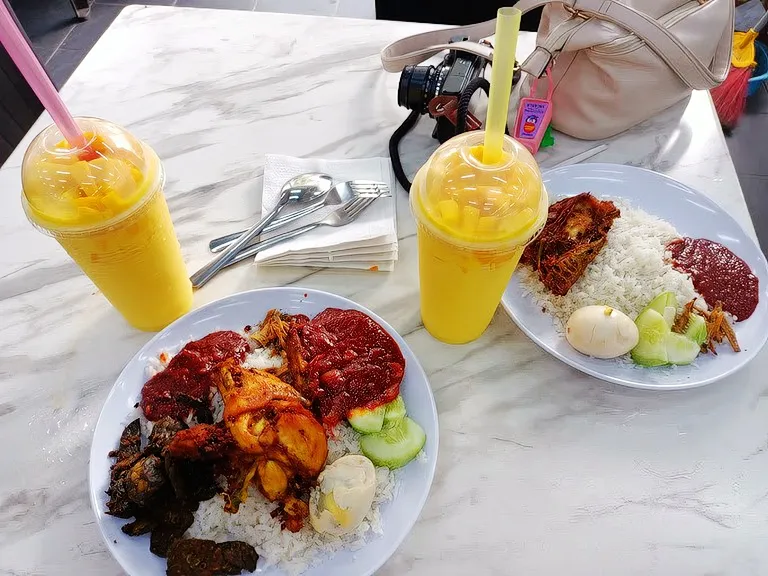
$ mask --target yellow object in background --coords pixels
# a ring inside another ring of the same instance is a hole
[[[29,220],[45,233],[54,237],[130,324],[142,330],[159,330],[188,311],[192,305],[192,289],[163,193],[164,173],[159,158],[150,148],[116,125],[94,118],[79,118],[78,123],[89,141],[85,149],[70,149],[55,126],[50,126],[33,140],[25,155],[22,167],[22,202]]]
[[[536,162],[528,151],[516,141],[505,136],[499,162],[490,166],[483,163],[483,133],[475,131],[453,138],[438,148],[414,179],[410,195],[411,209],[417,223],[421,312],[425,327],[436,339],[453,344],[466,343],[479,337],[489,324],[526,245],[544,225],[548,211],[548,200]]]
[[[754,27],[745,32],[735,32],[733,39],[733,48],[731,60],[732,65],[737,68],[756,67],[755,50],[755,42],[760,32],[768,22],[768,12],[766,12],[757,23]]]

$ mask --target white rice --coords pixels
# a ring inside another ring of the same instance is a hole
[[[166,368],[172,356],[166,351],[162,351],[158,357],[150,357],[145,368],[146,378],[148,380]]]
[[[244,368],[267,370],[270,369],[279,368],[283,362],[282,358],[279,354],[275,354],[271,348],[257,348],[247,355],[243,363]]]
[[[607,243],[594,260],[565,296],[554,295],[540,281],[536,272],[526,265],[519,268],[521,288],[547,313],[551,315],[556,329],[563,334],[568,317],[577,309],[589,305],[606,305],[616,308],[634,319],[653,297],[665,291],[670,291],[676,294],[680,305],[698,297],[689,276],[679,272],[664,261],[667,242],[681,237],[671,224],[621,201],[613,201],[621,211],[621,216],[615,220],[607,237]]]
[[[244,541],[254,546],[260,557],[259,564],[260,569],[277,564],[288,574],[296,575],[342,549],[358,549],[365,545],[368,538],[374,534],[381,534],[383,530],[380,511],[380,505],[392,499],[396,488],[396,473],[386,468],[376,467],[376,490],[372,507],[359,527],[350,534],[340,537],[317,533],[307,522],[300,532],[294,533],[281,529],[280,519],[270,516],[277,504],[267,501],[253,486],[249,491],[249,497],[240,507],[237,514],[230,514],[224,511],[224,501],[221,495],[200,503],[194,522],[185,536],[223,541],[235,539]],[[328,443],[329,453],[327,463],[331,463],[343,455],[360,453],[358,434],[345,424],[340,424],[335,430],[336,438],[330,438]]]

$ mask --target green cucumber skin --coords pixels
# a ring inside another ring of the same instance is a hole
[[[667,347],[668,361],[670,364],[683,366],[691,364],[696,358],[700,351],[700,346],[693,340],[682,334],[670,333],[667,337]],[[673,354],[669,353],[671,347],[676,341],[679,343],[678,347],[684,346],[685,347],[682,351],[678,350]]]
[[[348,416],[347,420],[352,428],[357,432],[361,434],[379,433],[383,428],[386,410],[385,406],[380,406],[372,410],[361,409],[352,411]]]
[[[657,358],[649,358],[642,356],[642,352],[638,353],[633,350],[631,354],[631,357],[634,363],[640,366],[645,367],[656,367],[668,365],[668,361]]]
[[[360,438],[360,447],[363,454],[367,457],[377,466],[383,466],[393,469],[399,468],[405,465],[418,455],[426,441],[426,435],[423,429],[415,422],[406,416],[398,425],[376,434],[365,435]]]
[[[397,425],[406,417],[407,413],[405,404],[402,396],[398,395],[396,399],[385,405],[386,410],[384,418],[384,427],[387,428]]]
[[[663,293],[655,298],[638,316],[635,321],[640,333],[640,340],[635,348],[631,352],[631,357],[636,364],[645,367],[652,367],[670,365],[689,365],[696,359],[700,350],[700,346],[697,340],[700,336],[700,330],[701,326],[698,321],[692,319],[684,334],[673,333],[668,325],[674,309],[670,306],[674,301],[674,296],[669,293]],[[666,329],[662,329],[662,322],[667,324]]]
[[[707,340],[706,321],[700,316],[696,315],[692,315],[689,321],[684,334],[690,339],[695,342],[700,346]]]
[[[677,308],[677,299],[674,293],[668,291],[660,294],[653,298],[643,311],[641,311],[641,314],[649,309],[653,309],[661,315],[664,316],[665,308],[670,307]]]
[[[649,307],[638,315],[635,321],[639,331],[640,338],[638,344],[631,350],[631,358],[637,364],[646,367],[653,367],[666,365],[668,361],[666,346],[666,337],[670,332],[666,319],[656,309]],[[651,341],[648,337],[650,333],[657,337]]]

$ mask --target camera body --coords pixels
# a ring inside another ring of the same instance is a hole
[[[406,66],[401,73],[397,95],[398,105],[421,114],[428,114],[437,121],[432,136],[442,143],[446,141],[457,134],[456,127],[447,116],[434,116],[429,110],[429,104],[436,96],[447,96],[460,98],[472,80],[482,75],[487,62],[483,57],[456,50],[449,50],[441,63],[436,66]],[[451,38],[450,43],[465,41],[470,38],[458,36]]]

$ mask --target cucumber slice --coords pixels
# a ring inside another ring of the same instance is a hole
[[[362,436],[360,440],[360,447],[364,455],[370,459],[376,466],[385,466],[392,469],[401,467],[408,463],[420,452],[426,441],[426,435],[423,429],[415,422],[406,416],[400,423],[379,433]]]
[[[637,316],[635,322],[639,332],[639,342],[631,352],[631,357],[636,364],[647,367],[660,366],[668,363],[668,354],[666,344],[666,336],[672,332],[663,315],[653,308],[647,308]]]
[[[348,415],[347,419],[351,427],[360,434],[368,434],[380,432],[383,426],[386,412],[386,405],[382,405],[372,410],[363,408],[356,408],[351,410]]]
[[[684,333],[686,337],[693,341],[701,347],[707,339],[707,333],[706,322],[704,318],[696,314],[692,314]]]
[[[665,315],[665,309],[670,307],[676,310],[677,308],[677,300],[674,293],[668,291],[660,294],[651,300],[651,301],[641,313],[649,309],[654,310],[663,316]]]
[[[691,363],[698,355],[701,349],[699,344],[682,334],[674,333],[670,332],[665,339],[665,343],[668,359],[668,363],[678,365],[686,365]]]
[[[385,405],[386,409],[384,420],[384,427],[387,428],[394,426],[400,423],[406,415],[406,407],[402,396],[398,396],[395,400]]]

